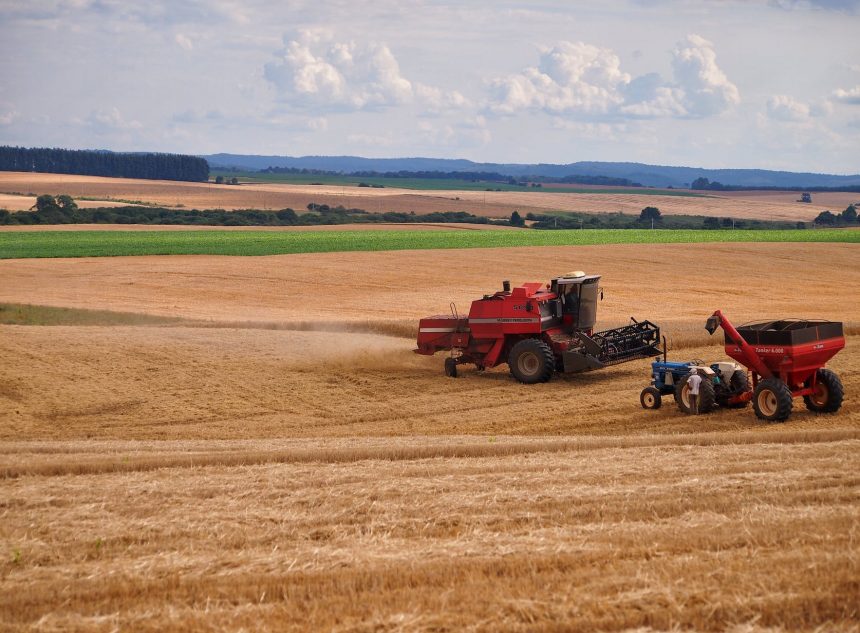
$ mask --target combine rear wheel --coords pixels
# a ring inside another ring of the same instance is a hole
[[[783,422],[790,416],[793,404],[791,391],[783,381],[777,378],[767,378],[758,383],[755,389],[753,397],[753,406],[757,417],[769,422]]]
[[[687,381],[691,374],[686,374],[675,386],[675,399],[681,411],[688,414],[703,414],[708,413],[715,407],[715,391],[713,381],[706,377],[702,377],[695,411],[690,396],[690,388]]]
[[[531,384],[548,381],[551,377],[554,369],[555,359],[550,346],[541,340],[532,338],[522,340],[515,344],[511,350],[508,359],[509,368],[513,376],[522,383]]]
[[[844,389],[840,379],[835,373],[830,370],[822,368],[816,371],[815,387],[812,395],[804,396],[804,401],[807,408],[811,411],[818,413],[832,413],[839,410],[843,401],[844,395]],[[812,383],[811,379],[807,383],[807,387]]]
[[[640,402],[643,408],[648,409],[659,409],[662,403],[662,399],[660,391],[656,387],[650,386],[643,389],[640,395]]]

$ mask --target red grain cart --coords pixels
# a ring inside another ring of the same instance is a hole
[[[747,367],[752,372],[753,388],[748,397],[752,400],[756,415],[761,419],[773,422],[783,422],[791,415],[794,397],[803,397],[806,407],[811,411],[819,413],[834,413],[841,407],[845,390],[838,376],[823,366],[845,346],[842,323],[819,320],[787,319],[744,324],[736,329],[718,309],[707,321],[706,328],[711,335],[719,326],[725,331],[725,351],[731,357]]]

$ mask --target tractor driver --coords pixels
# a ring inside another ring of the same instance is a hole
[[[690,408],[692,413],[696,416],[698,413],[698,402],[699,390],[702,380],[702,378],[698,370],[694,370],[687,380],[689,391]]]

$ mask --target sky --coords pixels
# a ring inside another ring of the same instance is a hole
[[[604,0],[599,2],[486,0],[291,0],[280,2],[257,0],[0,0],[0,144],[203,154],[223,152],[247,154],[457,158],[508,163],[623,161],[716,168],[757,168],[847,174],[860,173],[860,0]]]

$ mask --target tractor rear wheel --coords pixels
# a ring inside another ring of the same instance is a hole
[[[708,413],[715,407],[715,391],[713,381],[707,377],[703,377],[699,386],[699,391],[696,408],[694,411],[690,395],[690,390],[687,380],[693,374],[687,374],[676,383],[675,388],[675,399],[681,411],[688,414],[703,414]]]
[[[827,369],[822,368],[817,370],[815,378],[815,386],[813,394],[804,397],[804,401],[807,408],[811,411],[818,413],[832,413],[838,411],[842,404],[844,396],[844,388],[837,374]],[[809,387],[812,381],[812,379],[806,382]]]
[[[749,379],[746,370],[735,370],[730,379],[730,390],[731,394],[736,395],[750,391]],[[737,403],[725,405],[729,408],[745,408],[749,401],[743,401]]]
[[[662,402],[662,397],[659,389],[652,386],[650,386],[643,389],[640,395],[640,402],[643,408],[648,409],[660,409]]]
[[[791,391],[783,381],[777,378],[767,378],[758,383],[754,391],[753,400],[753,406],[757,417],[769,422],[784,422],[791,414],[793,403]]]
[[[508,358],[508,362],[511,373],[519,381],[526,384],[532,384],[540,382],[547,382],[553,374],[555,364],[555,360],[552,350],[548,344],[539,339],[529,338],[520,341],[513,346]]]

